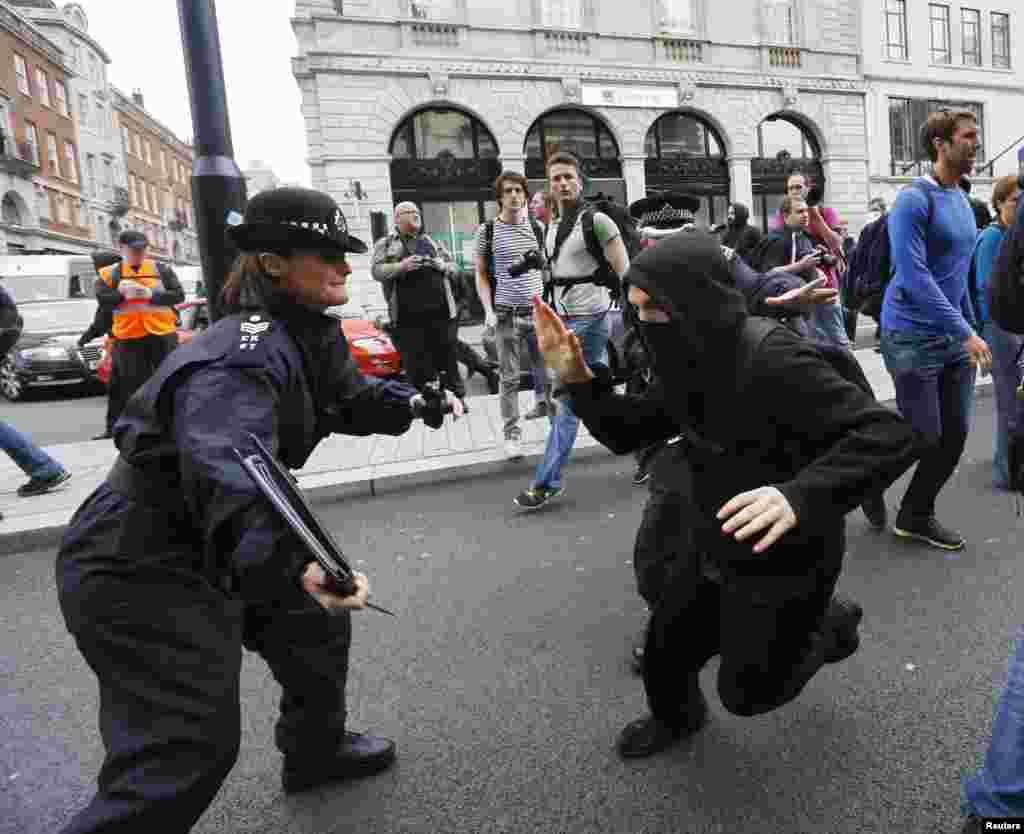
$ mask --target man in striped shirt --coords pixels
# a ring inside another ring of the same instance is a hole
[[[496,218],[481,225],[476,237],[476,277],[478,293],[484,310],[486,325],[494,329],[501,374],[500,408],[504,424],[505,452],[509,459],[521,458],[518,391],[521,368],[521,344],[526,344],[531,356],[536,406],[525,418],[532,419],[554,413],[543,363],[538,354],[533,321],[532,298],[543,292],[543,279],[540,269],[530,269],[517,276],[510,275],[509,267],[529,252],[537,249],[543,258],[543,227],[529,216],[527,182],[523,175],[504,171],[495,182],[495,189],[499,212]]]

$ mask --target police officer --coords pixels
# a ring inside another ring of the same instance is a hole
[[[343,212],[328,195],[304,189],[284,188],[260,193],[249,202],[243,223],[229,232],[242,253],[224,287],[225,316],[196,339],[175,351],[127,406],[113,433],[121,455],[108,477],[74,514],[56,560],[59,600],[68,628],[99,680],[101,731],[106,752],[95,797],[68,825],[64,832],[188,831],[214,797],[237,757],[240,739],[239,678],[242,646],[262,654],[283,690],[275,736],[284,757],[283,788],[289,792],[381,770],[393,762],[396,748],[390,740],[352,732],[346,722],[345,691],[351,631],[350,610],[364,607],[369,593],[366,576],[358,575],[355,594],[340,597],[297,538],[250,481],[232,451],[255,452],[246,436],[251,431],[291,469],[302,468],[319,441],[330,433],[401,435],[417,414],[437,429],[446,410],[462,413],[453,397],[427,401],[411,386],[361,377],[350,355],[338,321],[323,310],[347,302],[348,252],[365,253],[366,244],[349,234]]]

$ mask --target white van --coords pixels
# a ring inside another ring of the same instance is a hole
[[[97,276],[91,257],[87,255],[0,255],[0,282],[18,304],[39,301],[63,301],[76,298],[94,298],[94,283]]]

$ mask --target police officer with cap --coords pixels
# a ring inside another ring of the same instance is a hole
[[[61,610],[81,652],[99,679],[101,729],[106,752],[95,797],[67,826],[64,832],[134,831],[187,832],[208,806],[237,758],[241,734],[239,678],[243,646],[262,655],[283,690],[274,739],[284,755],[283,786],[287,793],[378,771],[393,763],[396,748],[390,740],[352,732],[346,722],[345,691],[351,635],[350,611],[364,607],[370,592],[366,576],[356,575],[356,593],[341,597],[295,535],[251,481],[232,452],[255,453],[247,433],[255,434],[289,469],[301,469],[320,440],[330,433],[402,435],[417,415],[437,429],[446,410],[462,413],[454,399],[426,401],[411,385],[362,377],[351,357],[338,320],[323,311],[347,301],[348,252],[365,253],[366,244],[349,234],[343,212],[329,195],[305,189],[283,188],[257,194],[230,235],[242,253],[223,289],[225,315],[198,338],[176,350],[129,402],[113,433],[120,457],[109,475],[77,511],[62,541],[56,569]]]
[[[670,191],[648,196],[631,204],[629,208],[631,216],[637,220],[637,225],[645,248],[660,239],[676,233],[690,226],[695,227],[695,215],[700,209],[700,200],[690,195]]]

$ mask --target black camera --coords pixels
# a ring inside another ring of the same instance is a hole
[[[838,258],[834,255],[826,248],[822,246],[818,246],[815,250],[819,265],[831,268],[835,266],[838,262]]]
[[[815,207],[821,204],[824,196],[824,190],[822,186],[817,183],[809,188],[805,200],[808,207]]]
[[[531,270],[542,270],[544,263],[543,257],[539,249],[534,248],[525,253],[508,267],[509,276],[517,277]]]

